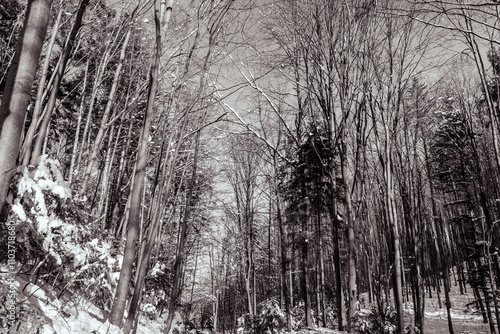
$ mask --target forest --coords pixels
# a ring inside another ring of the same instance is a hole
[[[495,0],[71,0],[0,0],[0,333],[278,334],[283,333],[500,333],[500,2]]]

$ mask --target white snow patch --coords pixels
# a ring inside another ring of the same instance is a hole
[[[25,303],[30,304],[35,308],[39,308],[48,323],[43,326],[41,333],[46,334],[70,334],[74,333],[85,334],[119,334],[123,333],[119,328],[110,324],[103,315],[101,310],[84,300],[80,300],[77,304],[69,304],[63,307],[60,301],[56,299],[50,300],[43,289],[24,280],[18,276],[18,284],[23,286],[28,285],[27,289],[25,289],[24,295],[26,298]],[[162,332],[159,324],[147,321],[144,323],[139,323],[138,328],[138,333],[145,334],[152,334]]]
[[[31,178],[36,181],[43,190],[50,190],[54,195],[58,196],[62,199],[66,199],[71,197],[71,192],[68,187],[60,171],[60,163],[56,160],[48,158],[47,155],[43,155],[36,159],[37,168],[32,172]]]
[[[54,258],[58,265],[68,265],[68,279],[73,280],[87,279],[89,285],[94,284],[109,291],[112,296],[120,274],[119,271],[123,261],[123,255],[117,254],[111,242],[102,241],[97,238],[87,242],[81,242],[88,234],[86,228],[70,220],[66,221],[57,216],[55,208],[61,204],[53,199],[68,200],[72,194],[63,179],[58,161],[43,156],[38,158],[36,166],[25,167],[18,169],[21,173],[17,183],[17,194],[9,198],[15,215],[22,221],[29,223],[33,231],[38,232],[41,239],[40,247]],[[109,325],[103,312],[80,296],[75,295],[68,304],[63,304],[48,292],[32,284],[26,291],[29,295],[25,294],[25,302],[42,311],[49,325],[42,326],[41,333],[79,333],[84,334],[103,333],[121,333],[117,327]],[[138,327],[138,334],[150,334],[162,332],[161,325],[142,318],[141,322]],[[81,276],[91,269],[94,274]],[[24,287],[29,283],[25,282],[20,284]],[[72,265],[68,260],[73,261]]]
[[[160,263],[161,262],[157,262],[154,267],[151,271],[151,276],[153,276],[153,277],[159,274],[163,274],[164,273],[165,265]]]
[[[64,200],[68,199],[71,193],[60,171],[60,165],[58,161],[49,158],[45,155],[36,159],[36,168],[29,172],[27,167],[22,168],[22,176],[18,183],[18,196],[14,202],[13,206],[13,210],[20,220],[32,223],[21,204],[21,198],[28,195],[33,203],[30,212],[30,217],[34,217],[34,226],[40,235],[44,238],[41,245],[43,249],[53,256],[59,266],[63,261],[61,256],[72,257],[74,266],[80,266],[84,264],[87,259],[89,251],[82,248],[78,239],[78,232],[82,229],[71,223],[63,221],[52,212],[48,210],[44,192],[50,193],[53,197],[58,197]],[[100,255],[104,256],[105,248],[99,248]]]
[[[21,204],[19,199],[16,199],[15,203],[12,205],[12,209],[14,213],[18,216],[20,220],[24,221],[28,221],[28,219],[25,211]]]

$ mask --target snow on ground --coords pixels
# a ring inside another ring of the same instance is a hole
[[[59,162],[44,155],[36,160],[35,166],[22,167],[17,182],[17,194],[9,197],[8,201],[12,206],[17,223],[27,225],[39,238],[39,247],[52,256],[58,265],[63,266],[68,275],[64,279],[72,282],[86,278],[91,285],[107,289],[111,297],[117,282],[123,258],[120,254],[112,254],[112,242],[103,238],[88,240],[88,229],[69,216],[63,219],[57,216],[54,208],[59,208],[60,200],[66,204],[71,201],[71,192],[63,178]],[[42,327],[41,333],[59,334],[74,333],[85,334],[104,333],[119,334],[120,330],[106,322],[107,316],[81,296],[75,294],[61,300],[57,299],[45,286],[40,287],[28,282],[26,275],[18,274],[16,278],[18,286],[18,317],[21,328],[18,332],[24,334],[39,333]],[[139,334],[161,333],[162,325],[142,317],[138,329]],[[0,289],[3,293],[8,284],[4,281],[4,277],[0,275]],[[9,272],[8,268],[0,268],[1,273]],[[86,289],[87,299],[91,299],[90,291]],[[178,327],[178,318],[172,327]],[[88,273],[101,273],[94,275]]]
[[[121,332],[119,328],[110,324],[106,321],[105,317],[101,310],[82,299],[80,300],[74,300],[70,303],[63,305],[60,300],[49,297],[42,288],[27,282],[18,276],[17,280],[19,283],[20,290],[24,290],[20,295],[20,302],[22,302],[31,308],[40,311],[45,324],[40,332],[43,334],[71,334],[75,333],[82,334],[120,334]],[[137,333],[142,334],[154,334],[162,332],[159,324],[152,322],[148,320],[142,319],[139,324]]]
[[[345,332],[343,332],[327,328],[319,327],[315,328],[307,328],[292,332],[294,333],[292,334],[345,334]]]
[[[83,299],[78,300],[77,296],[66,304],[48,294],[41,288],[26,281],[18,275],[19,290],[25,290],[18,296],[29,308],[39,310],[45,324],[39,333],[46,334],[69,334],[73,333],[86,334],[120,334],[121,332],[118,328],[109,324],[106,320],[106,315],[99,309]],[[482,316],[475,311],[465,306],[473,300],[471,291],[464,295],[460,295],[457,287],[453,287],[450,294],[452,307],[452,316],[455,333],[465,334],[488,333],[489,329],[487,324],[482,323]],[[426,297],[426,305],[425,334],[439,334],[448,333],[447,317],[445,308],[439,309],[436,293],[433,291],[433,298]],[[138,334],[154,334],[162,332],[162,324],[142,318],[138,327]],[[294,332],[298,334],[339,334],[343,332],[324,328],[307,328]],[[410,325],[413,321],[413,309],[411,303],[406,303],[404,307],[406,312],[405,323]]]
[[[452,283],[450,294],[451,308],[451,313],[452,319],[458,319],[482,321],[482,316],[476,310],[466,305],[474,301],[474,298],[470,287],[468,287],[467,293],[461,295],[457,286],[456,288]],[[440,295],[442,308],[439,308],[439,304],[436,292],[433,290],[433,298],[429,298],[427,293],[425,299],[426,304],[425,307],[425,314],[426,318],[436,319],[447,318],[447,314],[445,306],[445,297],[442,291]],[[413,304],[410,302],[404,304],[404,310],[413,315]]]
[[[466,293],[460,294],[459,288],[452,279],[451,284],[450,298],[451,306],[451,315],[454,331],[458,334],[481,334],[490,332],[489,325],[484,323],[482,315],[478,309],[470,305],[475,299],[471,287],[467,285]],[[425,334],[440,334],[449,333],[444,293],[440,291],[441,305],[440,309],[436,290],[432,290],[432,298],[429,298],[426,287],[425,302]],[[409,296],[410,301],[405,302],[403,306],[405,311],[405,326],[413,325],[413,321],[414,310],[410,294]],[[365,316],[371,312],[366,304],[358,313]],[[368,300],[368,293],[362,293],[360,300]]]
[[[451,307],[451,316],[455,333],[489,333],[489,325],[483,323],[483,319],[479,310],[469,308],[465,306],[475,300],[470,286],[467,286],[467,293],[461,296],[458,286],[451,285],[450,297]],[[440,310],[436,292],[433,292],[433,298],[429,298],[426,294],[425,329],[425,333],[428,334],[448,333],[447,312],[444,303],[444,293],[441,293],[442,308]]]
[[[466,306],[475,300],[470,286],[467,286],[467,293],[461,295],[458,286],[455,286],[452,281],[450,295],[451,308],[450,312],[455,333],[466,333],[470,334],[481,333],[489,333],[489,325],[483,323],[483,319],[479,310]],[[433,298],[429,298],[427,293],[425,297],[425,334],[440,334],[449,332],[447,318],[447,313],[445,305],[445,297],[442,291],[440,295],[442,308],[439,308],[439,304],[436,291],[432,291]],[[408,321],[413,322],[413,303],[405,303],[404,306],[408,316]]]

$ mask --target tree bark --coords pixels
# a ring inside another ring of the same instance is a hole
[[[22,159],[22,165],[28,165],[31,151],[32,142],[35,134],[44,98],[44,94],[45,84],[50,63],[51,56],[53,47],[55,43],[63,10],[62,1],[61,3],[61,7],[55,22],[52,28],[52,33],[51,38],[48,45],[40,80],[31,123],[27,133],[25,137],[23,145],[21,149],[20,160]]]
[[[357,279],[356,266],[356,242],[354,224],[354,214],[351,197],[350,183],[347,182],[347,152],[346,139],[345,118],[348,115],[345,115],[343,121],[340,131],[341,131],[340,138],[341,136],[340,148],[341,170],[343,181],[344,179],[345,205],[346,215],[348,223],[348,294],[349,298],[348,321],[348,332],[352,332],[355,330],[354,325],[356,313],[357,292],[356,277]]]
[[[306,325],[308,327],[312,327],[313,323],[312,322],[312,316],[311,303],[309,277],[309,241],[306,236],[302,243],[301,248],[302,262],[301,260],[302,272],[302,292],[305,303],[305,307]],[[308,217],[306,217],[303,226],[305,232],[308,233],[308,226],[307,228],[308,222],[307,223]]]
[[[340,256],[339,229],[340,222],[338,218],[337,200],[335,190],[337,188],[335,168],[332,163],[330,170],[330,176],[332,187],[330,217],[332,224],[333,238],[334,268],[336,299],[336,307],[338,326],[338,331],[343,331],[345,322],[344,301],[342,285],[342,280]]]
[[[282,286],[281,293],[284,297],[286,317],[287,319],[287,328],[288,332],[292,332],[292,308],[290,294],[290,288],[292,283],[289,279],[290,266],[291,260],[288,256],[289,250],[289,245],[287,233],[284,223],[281,208],[281,202],[279,189],[278,172],[278,159],[276,151],[273,151],[273,165],[275,169],[274,172],[274,182],[273,186],[276,199],[276,213],[279,229],[281,257],[281,276]]]
[[[0,158],[0,205],[0,215],[3,208],[12,177],[16,170],[16,162],[19,152],[20,141],[27,108],[29,102],[32,85],[34,80],[47,28],[52,0],[30,0],[28,4],[21,36],[16,46],[16,51],[9,69],[0,107]]]
[[[400,236],[395,203],[395,197],[394,184],[392,170],[392,166],[390,145],[390,141],[388,133],[389,130],[386,127],[385,159],[384,170],[386,182],[386,197],[387,215],[392,232],[392,238],[394,257],[394,296],[397,315],[397,332],[400,334],[404,334],[404,325],[403,296],[402,269],[401,260],[402,262],[401,253]]]
[[[156,49],[154,58],[149,75],[149,87],[147,103],[144,122],[141,131],[140,141],[137,156],[136,166],[132,190],[130,196],[130,207],[129,212],[127,238],[125,248],[122,268],[113,305],[110,316],[110,323],[117,326],[121,327],[126,303],[129,285],[132,277],[133,264],[135,259],[136,254],[135,250],[137,239],[139,232],[139,222],[141,209],[142,193],[144,185],[145,169],[146,169],[148,152],[148,144],[158,84],[158,74],[161,52],[161,40],[159,18],[157,10],[155,14],[156,38]]]
[[[325,278],[324,271],[323,248],[322,229],[321,218],[321,214],[318,213],[317,218],[317,236],[318,240],[317,255],[317,285],[318,283],[317,292],[317,306],[318,312],[317,316],[320,317],[324,328],[327,325],[325,291]]]
[[[425,139],[423,144],[426,163],[426,169],[430,192],[432,204],[432,213],[434,218],[433,221],[436,232],[436,236],[437,238],[436,242],[439,255],[439,261],[444,278],[444,286],[447,314],[449,334],[453,334],[454,332],[450,310],[451,305],[450,301],[449,292],[449,281],[448,252],[445,247],[444,242],[441,231],[441,227],[439,223],[441,220],[441,216],[437,209],[434,193],[434,188],[432,184],[431,174],[431,170],[429,158],[427,152],[427,147]],[[439,292],[437,292],[438,296],[439,299]],[[425,138],[425,134],[423,137]]]
[[[172,285],[172,290],[170,297],[168,311],[168,315],[164,332],[165,334],[169,334],[175,311],[178,305],[182,290],[182,281],[181,279],[184,268],[185,254],[185,246],[187,235],[188,222],[189,222],[192,205],[193,195],[197,177],[197,172],[199,149],[200,135],[201,131],[198,131],[196,135],[195,150],[193,160],[193,164],[188,192],[186,199],[178,247],[177,248],[177,255],[173,270],[174,274]]]

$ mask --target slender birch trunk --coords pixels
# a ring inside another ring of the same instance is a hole
[[[387,216],[393,235],[392,243],[394,255],[394,289],[393,291],[395,302],[397,317],[397,332],[400,334],[404,334],[403,294],[402,263],[399,226],[397,219],[397,216],[395,202],[395,194],[392,167],[393,169],[391,144],[389,136],[389,130],[387,126],[385,126],[384,169],[386,188],[386,198]]]

